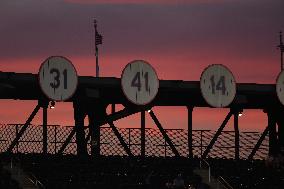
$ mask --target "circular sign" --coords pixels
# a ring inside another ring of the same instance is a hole
[[[131,62],[124,68],[124,69],[122,73],[121,80],[122,89],[124,93],[128,100],[137,105],[144,105],[149,103],[154,99],[157,94],[159,86],[159,81],[156,73],[154,69],[150,64],[143,60],[136,60]]]
[[[39,78],[39,82],[42,92],[50,99],[56,101],[64,101],[72,97],[76,90],[78,81],[77,73],[74,66],[73,65],[69,60],[63,57],[59,56],[52,56],[48,58],[42,63],[42,64],[39,70],[38,76]]]
[[[209,105],[213,106],[214,107],[225,107],[227,106],[234,100],[236,92],[236,85],[235,80],[233,75],[229,69],[222,65],[217,64],[215,65],[211,65],[206,68],[203,72],[201,76],[200,83],[201,92],[203,97]]]
[[[282,71],[281,71],[277,78],[276,85],[276,92],[279,100],[282,104],[283,106],[284,104],[284,70]]]

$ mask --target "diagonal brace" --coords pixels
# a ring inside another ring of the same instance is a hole
[[[106,117],[105,121],[101,122],[100,125],[103,125],[111,121],[115,121],[119,119],[123,118],[138,112],[141,110],[139,109],[132,109],[126,108],[124,109],[109,115]],[[62,153],[70,142],[73,136],[75,135],[76,131],[75,127],[74,127],[71,132],[66,139],[58,152],[59,154]],[[86,141],[89,141],[90,139],[90,134],[89,132],[86,138]],[[146,110],[146,107],[145,108]]]
[[[256,151],[257,151],[265,138],[268,133],[269,130],[269,126],[267,126],[263,132],[261,136],[257,142],[251,153],[248,157],[248,160],[252,160],[254,155],[255,155]]]
[[[7,150],[7,152],[12,152],[13,149],[18,142],[19,140],[22,136],[30,124],[34,117],[37,113],[41,107],[40,103],[39,105],[38,103],[37,105],[24,125],[16,136],[14,140],[11,143]]]
[[[177,150],[169,137],[163,128],[161,124],[157,118],[152,110],[149,113],[151,117],[157,126],[163,136],[165,140],[169,145],[174,154],[179,157],[180,155],[178,151]]]
[[[133,155],[130,149],[125,142],[123,138],[115,126],[113,122],[109,121],[111,122],[108,122],[108,123],[116,136],[120,142],[123,147],[125,151],[128,155],[129,156],[133,156]]]
[[[57,153],[58,154],[62,154],[65,149],[71,140],[73,136],[74,136],[76,132],[76,127],[75,129],[76,126],[73,127],[75,128],[73,128],[68,136],[61,147]]]
[[[226,125],[233,114],[233,111],[230,111],[227,115],[225,119],[215,134],[213,138],[210,142],[206,149],[202,155],[201,158],[204,159],[205,159],[208,154],[216,141],[219,136],[223,130]]]

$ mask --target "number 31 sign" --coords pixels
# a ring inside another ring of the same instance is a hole
[[[137,60],[130,62],[124,69],[122,73],[121,80],[122,89],[124,93],[128,100],[137,105],[144,105],[149,103],[154,99],[157,94],[159,86],[159,81],[156,73],[154,69],[150,64],[145,61],[141,60]]]
[[[200,83],[201,92],[204,98],[208,104],[214,107],[225,107],[227,106],[234,100],[236,92],[236,85],[235,80],[233,75],[229,69],[222,65],[217,64],[215,65],[211,65],[204,70],[201,76]]]
[[[38,74],[40,86],[42,91],[49,99],[57,101],[64,101],[72,97],[76,90],[78,81],[77,73],[72,63],[67,59],[63,57],[59,56],[51,56],[43,62],[39,70]]]

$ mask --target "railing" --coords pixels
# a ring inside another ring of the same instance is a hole
[[[200,168],[201,170],[203,166],[201,165],[205,164],[207,166],[208,170],[208,181],[210,184],[211,180],[211,168],[209,163],[205,160],[201,158],[200,159]]]
[[[219,176],[217,180],[221,185],[222,183],[222,187],[223,186],[227,189],[235,189],[221,176]]]
[[[28,179],[37,187],[41,189],[45,189],[45,187],[34,175],[30,173]]]
[[[42,135],[42,125],[30,125],[24,134],[20,139],[13,150],[13,153],[42,153],[43,138]],[[173,152],[163,137],[159,130],[151,128],[146,128],[146,156],[174,156]],[[234,131],[223,131],[208,155],[211,157],[230,158],[234,158],[235,147],[234,138]],[[56,154],[74,127],[70,126],[48,125],[48,153],[52,154]],[[102,155],[126,155],[117,138],[109,127],[101,127],[100,143]],[[118,130],[134,155],[140,155],[141,151],[141,128],[119,128]],[[193,130],[192,135],[193,155],[200,157],[206,148],[213,136],[215,132],[210,130]],[[179,129],[165,129],[166,132],[181,156],[187,157],[189,153],[188,150],[187,130]],[[0,153],[5,152],[23,125],[21,124],[0,124]],[[240,132],[240,159],[246,159],[255,145],[261,134],[257,132]],[[260,159],[265,159],[268,153],[268,137],[266,137],[256,154],[253,158]],[[76,154],[76,146],[75,135],[62,153],[67,154]],[[88,131],[86,126],[85,132],[87,137]],[[90,145],[88,140],[88,149],[90,153]]]

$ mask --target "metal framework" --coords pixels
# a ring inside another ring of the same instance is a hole
[[[194,107],[208,107],[201,94],[198,81],[182,81],[164,80],[160,81],[160,85],[159,92],[155,100],[146,106],[135,106],[129,103],[122,93],[120,86],[120,79],[114,78],[79,77],[79,83],[78,88],[75,94],[70,100],[73,104],[75,125],[67,137],[58,151],[58,153],[63,153],[68,145],[72,142],[73,136],[76,135],[77,155],[84,155],[88,154],[88,145],[90,145],[91,156],[100,156],[102,142],[101,141],[100,127],[105,124],[109,124],[111,129],[123,148],[127,155],[132,156],[135,154],[127,143],[125,138],[115,126],[113,122],[114,121],[140,112],[141,116],[140,147],[141,151],[140,156],[146,156],[146,134],[145,111],[149,110],[149,114],[155,123],[166,144],[175,156],[180,156],[180,153],[171,137],[165,130],[151,108],[155,106],[184,106],[188,108],[187,157],[193,157],[193,135],[192,114]],[[206,158],[212,149],[215,143],[221,135],[229,119],[233,116],[234,120],[234,159],[240,159],[240,136],[238,122],[238,113],[244,109],[263,109],[268,116],[268,126],[263,133],[254,147],[248,158],[252,159],[256,152],[259,148],[266,135],[269,134],[269,155],[275,155],[283,151],[284,147],[284,132],[282,115],[284,111],[283,107],[277,99],[275,91],[275,85],[271,84],[237,84],[237,94],[233,102],[230,106],[230,110],[221,125],[208,144],[203,153],[203,143],[201,146],[202,158]],[[0,72],[0,99],[7,99],[32,100],[38,100],[38,104],[24,125],[11,142],[6,150],[8,152],[12,152],[17,145],[40,108],[43,108],[42,151],[44,154],[48,153],[47,110],[48,100],[41,92],[37,83],[37,75],[31,74],[25,74]],[[87,115],[89,117],[88,134],[85,134],[84,119]],[[123,104],[125,109],[115,112],[115,104]],[[112,112],[107,116],[106,109],[110,103],[112,106]],[[276,128],[278,124],[278,131]]]

